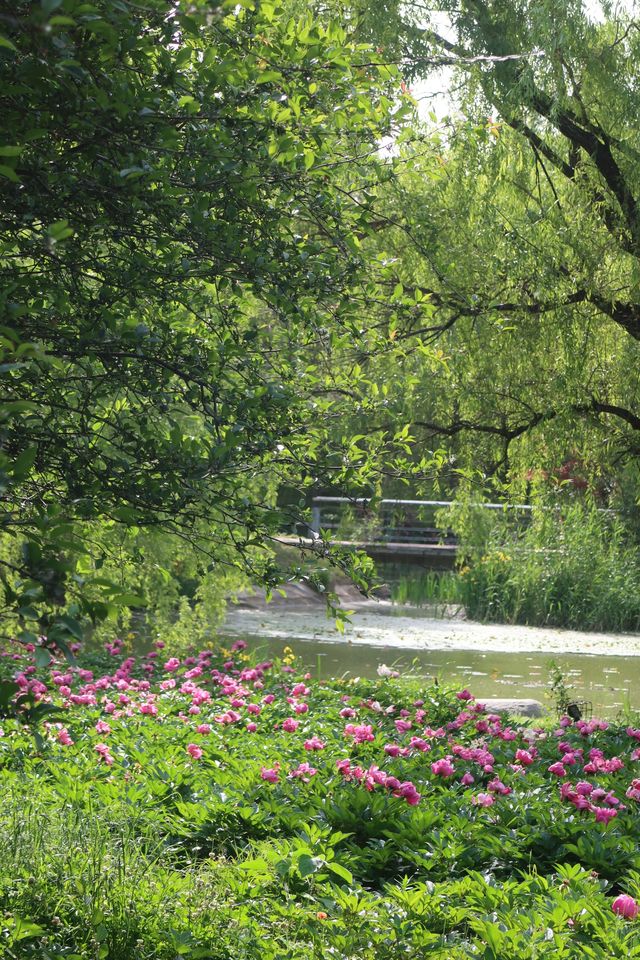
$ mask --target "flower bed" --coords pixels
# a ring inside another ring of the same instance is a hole
[[[40,723],[38,742],[21,718],[5,719],[0,744],[2,787],[0,846],[0,926],[7,957],[126,958],[397,958],[402,956],[510,958],[640,956],[636,898],[640,893],[640,730],[631,725],[561,720],[556,728],[515,725],[487,712],[468,692],[419,687],[400,680],[314,682],[288,664],[250,663],[239,641],[229,653],[206,652],[181,660],[157,649],[143,657],[123,657],[120,642],[108,645],[108,656],[71,667],[60,661],[38,672],[30,656],[4,659],[3,669],[34,702],[62,708]]]

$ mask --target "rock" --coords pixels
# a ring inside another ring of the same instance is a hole
[[[535,699],[517,698],[502,698],[486,699],[479,697],[478,700],[485,705],[488,712],[492,712],[499,713],[503,712],[512,715],[531,717],[540,717],[544,715],[545,710],[541,702]]]

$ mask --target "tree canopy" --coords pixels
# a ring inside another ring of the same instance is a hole
[[[511,460],[520,450],[521,462],[552,464],[575,455],[606,471],[624,462],[637,464],[640,441],[638,365],[640,332],[639,255],[640,142],[638,138],[638,32],[632,14],[605,8],[597,19],[580,1],[564,4],[467,0],[461,3],[393,5],[384,21],[376,4],[358,10],[362,32],[377,39],[381,58],[400,64],[407,81],[427,77],[444,63],[452,65],[454,89],[449,118],[431,117],[402,149],[405,169],[389,191],[388,217],[396,226],[395,239],[382,241],[398,257],[397,278],[411,294],[418,285],[434,307],[434,317],[426,325],[421,317],[398,331],[398,342],[439,344],[443,362],[435,367],[418,359],[409,345],[405,382],[415,384],[398,397],[399,410],[411,410],[415,431],[431,443],[441,438],[489,470],[508,474]]]
[[[565,5],[481,0],[427,4],[332,3],[307,14],[295,0],[210,3],[24,1],[1,13],[0,258],[3,392],[0,402],[1,572],[11,629],[27,640],[41,633],[63,644],[87,616],[95,621],[138,599],[113,572],[155,549],[194,572],[178,544],[197,544],[213,576],[240,567],[255,581],[274,584],[278,576],[265,545],[303,514],[309,490],[340,490],[357,496],[391,491],[412,476],[416,493],[429,489],[435,467],[452,486],[460,475],[526,485],[538,466],[550,476],[570,463],[600,479],[604,497],[639,463],[640,237],[640,143],[638,137],[638,32],[632,17],[609,11],[595,20],[578,0]],[[458,95],[448,118],[419,120],[407,83],[452,64]],[[174,538],[160,548],[159,530]]]
[[[0,140],[2,363],[2,530],[23,545],[21,555],[9,549],[1,565],[5,594],[22,623],[23,635],[77,633],[76,613],[100,617],[123,596],[91,565],[78,568],[93,523],[167,529],[187,539],[199,539],[213,563],[246,564],[255,578],[270,581],[269,564],[252,549],[284,526],[274,495],[281,484],[298,488],[322,473],[313,443],[332,448],[331,398],[316,371],[326,342],[353,350],[363,339],[362,311],[376,274],[365,263],[362,244],[371,216],[366,199],[386,174],[377,149],[400,115],[392,93],[399,81],[394,69],[371,66],[370,52],[353,44],[339,25],[289,17],[272,3],[179,4],[158,0],[144,4],[45,0],[14,4],[0,19],[0,72],[2,76],[2,136]],[[339,436],[328,459],[329,477],[345,472]]]

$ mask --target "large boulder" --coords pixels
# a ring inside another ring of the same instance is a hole
[[[545,710],[541,702],[535,699],[519,698],[499,698],[485,699],[480,697],[478,698],[486,707],[488,712],[502,713],[503,712],[512,715],[531,717],[540,717],[544,715]]]

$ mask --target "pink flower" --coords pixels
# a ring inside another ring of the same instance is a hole
[[[626,894],[621,894],[612,901],[612,909],[614,913],[627,919],[634,919],[638,916],[639,909],[638,905],[634,898]]]
[[[202,735],[207,735],[211,733],[211,727],[208,723],[199,724],[196,728],[196,732]]]
[[[262,779],[270,783],[277,783],[279,779],[279,764],[277,764],[272,768],[261,767],[260,775]]]
[[[235,711],[231,710],[227,710],[224,714],[214,716],[214,721],[219,724],[224,725],[235,723],[241,720],[241,715]]]
[[[457,693],[456,692],[456,697],[460,700],[466,701],[474,699],[473,695],[465,688]]]
[[[576,792],[579,796],[589,796],[592,792],[594,788],[590,782],[586,781],[578,781],[575,788]]]
[[[203,751],[201,747],[194,743],[189,743],[187,747],[187,751],[193,759],[199,759],[203,756]]]
[[[294,706],[294,712],[297,714],[303,714],[309,711],[308,705],[305,703],[299,703]]]
[[[435,775],[446,777],[454,775],[455,769],[449,758],[443,758],[432,763],[431,766],[432,773]]]
[[[287,717],[282,724],[282,729],[286,732],[295,732],[301,722],[291,717]]]
[[[617,816],[617,810],[607,807],[595,807],[594,809],[596,822],[601,822],[606,824]]]
[[[305,782],[308,782],[310,778],[316,775],[317,769],[312,767],[306,762],[302,762],[294,769],[290,771],[289,776],[301,779]]]
[[[315,735],[305,741],[303,745],[305,750],[310,751],[317,751],[325,749],[325,744]]]
[[[627,790],[626,793],[627,798],[640,802],[640,779],[634,779]]]
[[[473,799],[470,801],[475,805],[483,807],[488,807],[492,805],[495,801],[495,797],[490,794],[486,793],[481,793],[471,798]]]
[[[395,722],[395,726],[399,734],[406,732],[412,728],[412,723],[409,721],[401,719],[397,719]]]
[[[344,736],[352,737],[355,743],[362,743],[376,740],[371,725],[364,724],[360,725],[350,724],[346,724],[344,730]]]
[[[386,744],[384,748],[385,754],[396,757],[400,754],[401,748],[396,744]]]
[[[512,791],[512,789],[504,784],[500,779],[496,777],[487,784],[487,789],[493,793],[497,793],[504,796],[509,795]]]
[[[66,728],[62,727],[59,731],[57,735],[57,739],[60,744],[65,745],[73,745],[74,742]]]
[[[258,727],[256,723],[254,721],[251,721],[247,722],[246,727],[247,731],[252,733],[257,731]]]
[[[559,777],[565,777],[567,772],[566,769],[560,761],[554,763],[547,768],[549,772]]]
[[[99,743],[94,746],[95,751],[99,753],[104,762],[109,766],[113,764],[114,760],[112,756],[110,755],[108,746],[104,743]]]
[[[402,797],[410,805],[416,805],[420,802],[421,796],[412,782],[408,781],[400,784],[400,787],[394,791],[394,795]]]
[[[174,657],[168,660],[164,665],[165,671],[170,672],[177,670],[180,665],[180,660]]]
[[[475,782],[473,775],[468,771],[466,771],[459,781],[465,786],[469,786]]]

